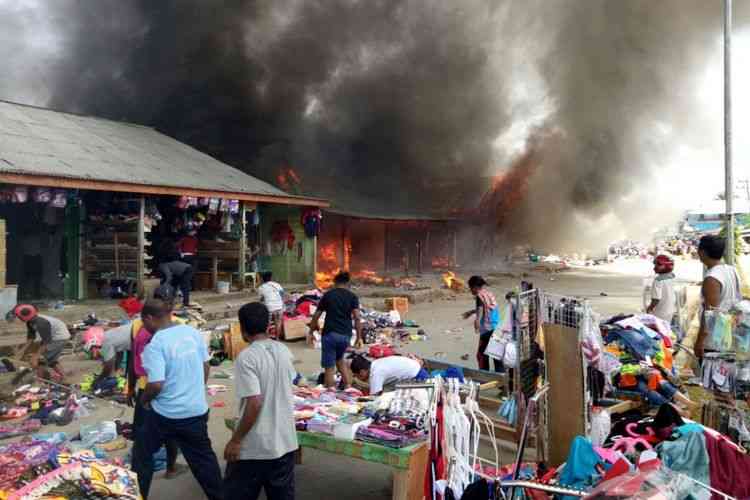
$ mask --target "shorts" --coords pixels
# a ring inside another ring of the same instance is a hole
[[[343,358],[346,351],[350,346],[351,340],[351,335],[345,335],[332,332],[322,334],[322,349],[321,366],[324,368],[331,368],[335,366],[337,361],[339,361]]]
[[[46,349],[44,355],[44,360],[48,366],[52,366],[56,365],[62,353],[68,342],[69,341],[53,341],[46,345]]]

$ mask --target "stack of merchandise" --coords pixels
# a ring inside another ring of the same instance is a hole
[[[40,386],[24,385],[15,390],[12,394],[2,398],[4,404],[0,405],[0,418],[13,421],[0,425],[0,439],[9,438],[36,432],[40,426],[49,424],[66,425],[76,418],[88,415],[93,407],[93,403],[86,398],[80,398],[66,389],[55,386],[40,385]]]
[[[322,387],[310,388],[297,387],[295,391],[295,417],[297,429],[306,431],[331,435],[341,439],[358,440],[394,448],[400,448],[410,446],[427,438],[425,430],[428,401],[425,391],[398,391],[385,394],[376,399],[363,397],[359,391],[353,389],[340,392],[328,391]]]
[[[69,441],[64,433],[34,435],[32,439],[0,447],[0,498],[4,500],[26,500],[47,498],[134,499],[140,498],[135,475],[124,468],[121,459],[110,460],[100,446],[120,440],[114,432],[115,422],[102,422],[93,426],[81,426],[82,441]]]

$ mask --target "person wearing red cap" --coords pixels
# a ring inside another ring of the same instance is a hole
[[[676,311],[676,296],[674,288],[675,276],[673,272],[674,268],[674,262],[671,257],[662,254],[657,256],[654,261],[654,270],[657,275],[651,289],[651,301],[646,312],[662,319],[671,324]]]
[[[59,382],[63,380],[64,372],[59,359],[71,336],[67,327],[64,322],[56,318],[39,314],[35,306],[23,304],[15,307],[14,312],[15,317],[26,323],[28,332],[26,344],[19,350],[17,358],[22,359],[31,347],[38,345],[39,349],[35,350],[31,358],[31,365],[37,372],[37,377],[46,378],[46,370],[39,365],[39,358],[43,357],[47,366],[52,370],[51,377]]]

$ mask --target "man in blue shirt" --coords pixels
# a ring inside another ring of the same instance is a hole
[[[160,300],[154,299],[147,301],[141,313],[143,325],[153,336],[142,357],[144,368],[148,376],[148,383],[141,397],[141,403],[146,411],[142,425],[137,429],[133,453],[133,470],[137,473],[142,497],[147,500],[153,474],[153,455],[167,440],[174,440],[182,452],[194,476],[210,500],[223,500],[222,480],[218,462],[208,435],[208,405],[206,399],[206,383],[209,371],[209,354],[204,341],[199,332],[190,326],[172,323],[170,305]]]

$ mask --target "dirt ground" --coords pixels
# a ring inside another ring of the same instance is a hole
[[[493,291],[501,298],[520,282],[520,273],[527,273],[524,279],[551,293],[586,298],[597,312],[605,316],[621,312],[634,312],[642,306],[643,277],[649,274],[651,265],[643,260],[610,265],[570,270],[554,273],[526,268],[500,273],[485,273]],[[296,469],[297,498],[301,500],[325,499],[348,500],[380,500],[391,498],[391,477],[387,467],[306,449],[303,464]],[[450,298],[411,305],[408,318],[417,322],[428,334],[428,340],[405,344],[401,350],[429,358],[438,358],[460,365],[475,367],[476,338],[470,321],[462,320],[460,313],[474,307],[471,294],[465,293]],[[223,468],[224,463],[221,456],[229,434],[224,425],[224,418],[233,415],[234,404],[230,380],[213,379],[208,383],[228,385],[229,391],[209,398],[211,405],[218,402],[225,407],[212,407],[209,428],[212,441]],[[159,500],[202,498],[198,485],[189,473],[172,480],[165,480],[160,473],[155,476],[151,497]],[[297,360],[297,371],[305,375],[318,373],[320,352],[309,347],[304,342],[288,343]],[[69,431],[75,432],[80,424],[100,420],[118,418],[129,419],[131,410],[107,403],[100,403],[96,412],[86,419],[71,424]],[[700,280],[700,266],[694,262],[678,262],[678,276],[687,282]],[[77,373],[95,369],[95,363],[77,360],[67,360]],[[364,298],[364,303],[377,304],[383,300]],[[501,461],[510,462],[511,454],[505,451]],[[464,361],[460,358],[467,353],[470,359]],[[461,271],[462,276],[470,273]]]

